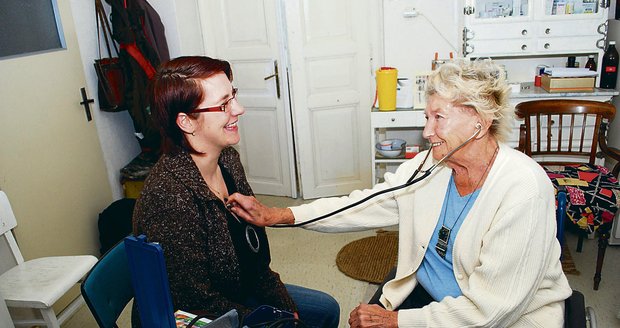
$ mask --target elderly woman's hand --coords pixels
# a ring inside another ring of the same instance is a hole
[[[234,194],[230,195],[226,201],[226,207],[237,216],[256,226],[270,226],[275,224],[294,223],[294,217],[292,211],[287,208],[271,208],[267,207],[258,201],[255,197],[243,195],[235,192]]]
[[[350,313],[350,317],[348,322],[351,328],[366,327],[381,327],[383,328],[398,327],[398,312],[386,310],[378,305],[360,304]]]

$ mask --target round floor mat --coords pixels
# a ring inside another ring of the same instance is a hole
[[[398,249],[398,235],[396,231],[379,231],[376,236],[368,237],[353,241],[342,248],[337,255],[336,263],[340,271],[352,278],[373,283],[381,283],[392,268],[396,265]]]

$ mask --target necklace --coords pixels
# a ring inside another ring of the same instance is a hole
[[[220,192],[214,188],[212,188],[209,186],[208,185],[209,190],[210,190],[216,194],[218,198],[223,199],[224,199],[224,198]]]
[[[475,193],[488,171],[498,152],[499,147],[496,147],[493,156],[487,165],[483,174],[477,183],[475,188],[470,194],[465,204],[460,211],[455,221],[450,228],[446,227],[445,224],[447,209],[449,203],[449,199],[451,192],[452,184],[450,184],[448,189],[446,203],[444,207],[444,212],[443,216],[442,225],[438,233],[438,240],[435,246],[435,250],[444,260],[448,249],[448,245],[450,237],[452,230],[456,225],[459,221],[463,212],[468,205],[472,197]]]

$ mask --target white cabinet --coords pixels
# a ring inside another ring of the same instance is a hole
[[[609,0],[464,0],[461,54],[466,57],[497,57],[530,56],[590,53],[602,53],[606,36]]]
[[[385,172],[393,172],[401,163],[405,161],[404,154],[396,158],[384,158],[375,150],[375,144],[382,140],[390,138],[399,138],[407,141],[407,145],[419,145],[423,148],[425,143],[422,137],[422,131],[426,121],[423,110],[415,110],[411,109],[391,111],[379,111],[374,107],[371,113],[371,124],[372,184],[378,183],[382,178]]]

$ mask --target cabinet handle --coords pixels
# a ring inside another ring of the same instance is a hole
[[[391,118],[391,122],[395,122],[396,120],[396,118]]]
[[[521,46],[521,50],[526,50],[527,48],[527,44],[526,46],[525,44]]]
[[[528,31],[525,29],[524,28],[521,32],[522,35],[524,36],[528,34]]]
[[[545,34],[550,34],[551,30],[550,28],[546,28],[545,30]]]
[[[549,49],[550,48],[550,44],[549,43],[545,43],[544,47],[545,49]]]

